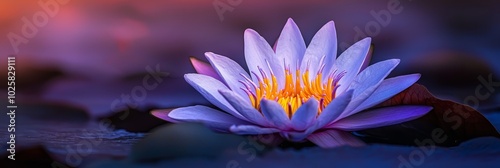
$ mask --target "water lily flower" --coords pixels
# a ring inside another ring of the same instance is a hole
[[[344,145],[358,146],[364,143],[349,132],[401,123],[418,118],[430,111],[432,107],[411,105],[376,108],[372,107],[392,97],[412,85],[421,77],[418,73],[385,79],[400,61],[396,59],[382,61],[369,66],[371,38],[366,38],[352,45],[337,58],[337,43],[334,22],[330,21],[316,33],[307,48],[298,28],[293,20],[289,19],[284,27],[273,49],[255,30],[247,29],[244,33],[244,51],[249,73],[234,61],[226,57],[210,52],[204,53],[210,64],[192,59],[193,64],[198,73],[184,75],[185,80],[207,99],[211,103],[220,109],[199,105],[178,108],[170,111],[166,110],[152,111],[153,115],[171,122],[201,122],[216,130],[244,135],[277,134],[290,141],[301,141],[308,140],[322,147],[332,147]]]

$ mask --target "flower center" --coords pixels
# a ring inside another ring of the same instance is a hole
[[[290,68],[285,68],[285,78],[284,87],[281,89],[278,88],[278,81],[272,71],[270,76],[267,76],[259,66],[260,76],[256,73],[252,72],[258,79],[258,84],[245,77],[246,81],[239,81],[246,87],[241,89],[246,92],[253,106],[260,111],[260,101],[263,99],[274,100],[280,104],[290,118],[301,105],[311,98],[314,98],[319,101],[318,114],[335,98],[336,89],[340,86],[338,82],[346,72],[337,73],[335,72],[329,75],[326,81],[322,80],[323,76],[322,71],[324,67],[324,64],[322,64],[314,78],[310,79],[310,72],[308,67],[302,74],[298,67],[294,75]]]

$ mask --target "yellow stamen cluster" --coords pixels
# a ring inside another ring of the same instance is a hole
[[[258,79],[258,84],[254,83],[248,78],[246,82],[240,81],[244,84],[246,89],[241,88],[247,93],[253,106],[260,111],[260,102],[262,99],[275,100],[281,105],[290,118],[301,105],[311,98],[314,98],[319,101],[319,107],[318,114],[335,98],[335,92],[338,87],[338,80],[342,77],[342,73],[335,75],[329,75],[325,83],[321,80],[323,76],[321,72],[323,68],[322,66],[314,78],[310,79],[310,73],[308,69],[303,73],[297,68],[294,75],[288,68],[285,68],[285,80],[284,85],[281,90],[278,87],[278,82],[272,71],[270,77],[269,77],[259,68],[261,74],[260,78],[256,73],[252,72]],[[251,91],[250,85],[254,85]]]

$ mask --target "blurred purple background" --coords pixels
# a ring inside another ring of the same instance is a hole
[[[157,147],[158,144],[170,144],[184,151],[199,151],[163,139],[178,136],[175,130],[169,133],[150,131],[167,123],[148,114],[151,109],[179,107],[194,104],[209,103],[183,80],[183,74],[195,72],[190,63],[190,56],[206,61],[203,53],[212,52],[230,57],[245,67],[243,45],[243,33],[246,28],[252,28],[261,34],[270,44],[274,44],[288,18],[293,18],[298,25],[307,44],[319,28],[332,19],[336,24],[339,49],[339,54],[348,46],[367,36],[371,36],[374,49],[372,63],[392,58],[400,58],[401,63],[390,76],[413,73],[421,73],[422,77],[419,82],[427,87],[436,96],[467,104],[466,97],[478,98],[477,87],[482,87],[480,94],[489,96],[481,98],[476,106],[499,131],[500,125],[500,87],[485,89],[482,79],[500,82],[500,1],[445,0],[431,1],[405,0],[339,0],[335,1],[319,0],[302,1],[280,0],[269,1],[259,0],[151,0],[147,1],[125,0],[42,0],[38,1],[26,0],[11,1],[3,0],[0,5],[0,59],[6,60],[9,55],[16,55],[16,103],[19,107],[16,117],[18,157],[38,166],[54,164],[53,160],[63,164],[77,167],[94,160],[134,158],[135,143],[152,144],[149,152],[135,152],[139,156],[151,157],[163,152],[176,154],[174,149]],[[366,148],[337,148],[325,156],[321,149],[289,150],[273,149],[270,155],[259,156],[263,160],[258,162],[278,163],[275,158],[286,158],[281,160],[301,162],[308,158],[320,159],[332,157],[337,165],[366,164],[370,166],[385,165],[397,165],[397,157],[419,149],[389,145],[373,145]],[[438,148],[436,154],[428,158],[426,164],[437,165],[471,166],[480,163],[494,163],[499,153],[498,139],[480,139],[455,148]],[[0,63],[0,81],[7,82],[7,62]],[[68,151],[78,149],[89,142],[93,144],[88,149],[92,152]],[[5,143],[10,133],[2,128],[0,138]],[[143,140],[145,135],[161,135],[156,141]],[[302,163],[332,164],[329,160],[311,161]],[[67,161],[68,156],[76,156],[83,158],[78,162]],[[0,103],[4,108],[7,104],[7,96],[1,96]],[[203,140],[186,138],[200,144],[210,146]],[[0,123],[6,126],[9,121],[7,115]],[[227,139],[220,139],[217,144],[226,145]],[[110,121],[110,126],[100,127],[105,121]],[[185,131],[199,136],[205,133]],[[206,163],[188,160],[179,160],[191,163]],[[181,136],[179,143],[184,144],[185,138]],[[224,163],[228,160],[223,157],[218,162]],[[245,155],[230,155],[244,159]],[[128,165],[131,161],[125,160],[123,164]],[[203,148],[202,152],[214,152]],[[375,159],[388,163],[376,163]],[[2,86],[3,94],[8,92]],[[45,160],[47,164],[38,164]],[[294,162],[289,165],[298,166]]]
[[[104,116],[120,107],[150,105],[167,107],[206,102],[183,81],[182,75],[194,71],[188,57],[194,57],[204,60],[204,52],[210,51],[230,57],[245,67],[243,51],[243,32],[247,27],[257,31],[272,45],[288,18],[293,18],[300,28],[307,44],[320,26],[333,19],[337,27],[339,54],[349,45],[366,36],[371,36],[375,47],[372,63],[391,58],[401,58],[401,63],[392,75],[420,72],[424,75],[419,83],[425,84],[434,94],[461,102],[465,97],[474,93],[480,75],[486,78],[491,74],[497,79],[500,73],[500,3],[496,1],[447,0],[437,1],[409,1],[403,0],[363,1],[359,0],[353,1],[342,0],[336,1],[254,1],[244,0],[238,1],[214,0],[210,1],[180,0],[162,1],[158,0],[146,1],[120,0],[100,1],[96,0],[70,1],[66,4],[49,7],[54,13],[43,26],[37,28],[37,33],[25,43],[18,44],[17,63],[17,86],[19,100],[27,102],[41,101],[70,103],[85,108],[94,116]],[[0,54],[3,58],[16,53],[6,34],[12,33],[22,35],[25,17],[32,22],[33,17],[44,10],[37,1],[0,1],[0,34],[5,35],[0,42]],[[136,86],[141,86],[143,78],[148,75],[147,67],[154,69],[158,66],[161,71],[170,73],[168,77],[163,77],[159,86],[147,91],[145,98],[131,103],[120,101],[119,105],[113,104],[114,100],[133,93]],[[498,102],[500,96],[493,96],[488,102]],[[0,69],[6,72],[6,64],[2,64]]]

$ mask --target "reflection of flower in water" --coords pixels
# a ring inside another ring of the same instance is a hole
[[[336,36],[334,22],[329,22],[318,31],[307,48],[299,30],[293,20],[289,19],[280,36],[274,50],[267,43],[258,33],[251,29],[245,30],[245,56],[247,64],[251,73],[249,74],[239,65],[229,58],[209,52],[205,55],[210,62],[211,66],[195,60],[193,63],[199,74],[186,74],[185,79],[190,84],[215,106],[219,107],[222,111],[199,105],[179,108],[168,112],[162,110],[153,112],[155,116],[174,122],[201,122],[217,130],[239,134],[263,134],[278,133],[283,137],[292,141],[300,141],[307,139],[322,147],[332,147],[342,145],[349,145],[358,146],[364,143],[345,131],[354,131],[400,123],[420,117],[430,111],[431,107],[423,106],[398,106],[375,109],[369,109],[409,87],[419,79],[420,75],[416,74],[401,76],[384,80],[399,62],[398,58],[379,62],[367,67],[369,59],[370,38],[366,38],[356,43],[336,58]]]

